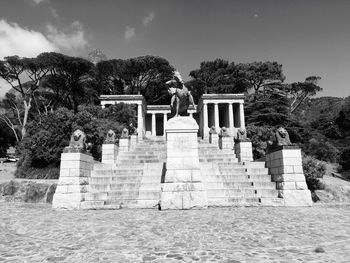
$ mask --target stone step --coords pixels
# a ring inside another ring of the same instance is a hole
[[[203,182],[252,182],[256,183],[261,182],[271,182],[271,178],[270,175],[252,175],[238,174],[240,175],[234,174],[213,174],[209,175],[202,175],[202,178]]]
[[[201,162],[226,162],[224,163],[238,162],[238,159],[237,159],[233,157],[232,158],[228,157],[224,158],[226,157],[220,158],[222,157],[200,157],[199,160]]]
[[[118,156],[118,159],[158,159],[158,156],[156,155],[149,155],[137,154],[133,154],[131,155],[122,155]]]
[[[105,203],[102,209],[113,209],[132,208],[146,208],[151,209],[153,208],[158,209],[160,201],[158,200],[150,199],[152,200],[130,200],[125,199],[121,200],[108,200],[103,203]]]
[[[116,169],[112,170],[92,170],[91,173],[91,177],[104,177],[108,176],[125,175],[141,175],[143,174],[143,170],[137,169],[129,169],[131,170],[123,169]]]
[[[243,162],[243,165],[248,168],[265,168],[265,162]]]
[[[132,200],[130,199],[141,200],[145,199],[147,200],[151,200],[151,199],[155,200],[159,200],[160,198],[161,191],[146,191],[132,190],[126,191],[123,190],[119,191],[109,191],[108,194],[108,200],[120,200],[125,199]]]
[[[273,197],[277,198],[278,196],[278,190],[274,189],[208,189],[207,192],[208,198],[230,197],[241,197],[248,198],[253,197],[251,198],[258,197]]]
[[[102,185],[120,183],[124,183],[122,184],[129,183],[134,183],[141,182],[145,184],[150,183],[160,183],[161,179],[161,175],[149,175],[147,176],[116,176],[110,177],[106,176],[102,177],[91,177],[89,181],[90,185],[98,184]]]
[[[121,160],[117,159],[116,164],[119,165],[117,164],[130,165],[136,164],[149,163],[158,163],[163,161],[158,159],[156,160]]]
[[[248,182],[244,181],[246,182],[208,182],[203,184],[206,186],[206,189],[272,189],[276,190],[276,183],[272,182]]]
[[[131,183],[133,182],[127,183],[114,183],[110,185],[110,189],[111,191],[125,189],[137,189],[140,191],[160,191],[161,187],[161,183],[159,179],[159,182],[149,182]]]
[[[104,205],[104,201],[83,201],[81,204],[81,209],[102,209]]]
[[[208,198],[208,206],[211,207],[217,207],[236,206],[260,206],[261,204],[261,199],[258,197],[254,197],[240,198],[242,197],[234,198],[230,197],[226,197],[224,198]]]
[[[282,198],[274,197],[276,198],[261,197],[260,200],[261,200],[261,204],[264,206],[284,206],[284,199]]]
[[[262,175],[267,175],[268,173],[268,168],[246,168],[247,174],[250,175],[257,175],[255,174]]]
[[[116,166],[115,164],[96,163],[95,163],[93,167],[93,170],[111,170],[117,167]]]

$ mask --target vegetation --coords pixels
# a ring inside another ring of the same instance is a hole
[[[304,173],[308,187],[311,191],[322,189],[324,189],[324,185],[320,179],[322,179],[326,172],[326,168],[325,164],[318,160],[310,156],[303,156],[303,167]]]

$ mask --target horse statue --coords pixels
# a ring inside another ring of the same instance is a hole
[[[184,83],[179,72],[175,70],[174,74],[174,78],[173,79],[166,82],[166,84],[169,88],[168,87],[168,91],[171,96],[171,103],[170,105],[172,109],[172,112],[175,112],[175,117],[180,116],[186,114],[190,104],[194,107],[195,107],[194,101],[190,91],[187,88],[184,84]]]

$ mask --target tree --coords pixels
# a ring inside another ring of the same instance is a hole
[[[105,54],[100,50],[96,49],[95,49],[89,53],[88,56],[88,60],[94,64],[95,65],[99,62],[107,60],[107,58]]]
[[[49,71],[49,61],[45,54],[41,54],[34,58],[21,58],[17,56],[13,56],[7,57],[0,61],[0,77],[4,79],[8,83],[12,86],[11,87],[19,93],[24,107],[24,112],[21,123],[21,137],[24,138],[26,131],[26,127],[28,120],[29,112],[32,106],[32,102],[34,93],[40,86],[41,80],[46,76]]]
[[[232,74],[234,70],[234,63],[229,64],[229,62],[225,60],[221,59],[216,59],[212,61],[205,61],[201,62],[199,69],[193,70],[189,74],[197,83],[201,83],[204,87],[204,92],[206,93],[211,92],[215,92],[215,89],[217,89],[221,86],[225,86],[232,89],[234,86],[234,79],[232,78]]]
[[[95,88],[96,86],[94,66],[91,62],[82,58],[68,56],[53,52],[48,53],[44,53],[50,61],[50,70],[48,75],[46,76],[42,86],[46,92],[51,91],[51,95],[50,96],[54,103],[53,107],[58,108],[56,107],[63,106],[72,109],[77,112],[79,105],[83,103],[98,101],[98,93]]]
[[[22,125],[23,111],[23,105],[21,105],[21,102],[17,99],[15,94],[11,93],[7,93],[6,92],[5,97],[1,103],[0,107],[0,119],[2,122],[4,124],[10,129],[13,135],[17,142],[18,142],[22,139],[21,134],[17,134]]]
[[[246,90],[253,88],[255,92],[258,92],[260,89],[265,87],[274,83],[280,83],[284,81],[285,77],[282,70],[282,65],[275,62],[265,61],[267,62],[263,62],[241,63],[236,65],[234,77],[236,78],[236,82],[241,86],[245,86]]]
[[[290,119],[289,107],[288,100],[283,96],[276,92],[272,92],[264,95],[262,92],[258,92],[247,97],[245,109],[245,113],[247,122],[253,125],[262,126],[266,125],[269,126],[278,126],[280,125],[285,126],[289,123]]]
[[[300,105],[308,98],[312,96],[316,95],[317,92],[322,91],[322,87],[318,86],[318,82],[321,78],[322,77],[315,76],[311,76],[306,78],[304,82],[296,82],[291,84],[287,87],[286,88],[286,92],[287,96],[291,99],[291,113],[292,113],[297,110]]]
[[[140,57],[133,58],[125,60],[125,70],[124,79],[127,86],[126,93],[133,94],[145,94],[147,90],[151,85],[152,83],[163,84],[165,88],[166,81],[172,78],[174,69],[169,63],[166,59],[160,57],[152,56],[142,56]],[[155,96],[152,101],[156,101],[165,94],[156,94],[156,98]]]
[[[126,84],[125,80],[126,76],[126,65],[124,60],[120,59],[114,59],[112,60],[107,60],[99,62],[96,66],[97,68],[97,81],[100,86],[99,90],[101,94],[108,94],[112,95],[113,94],[120,95],[125,94],[126,90]]]
[[[336,125],[338,126],[341,131],[345,136],[349,136],[350,134],[350,96],[346,98],[342,105],[338,115],[335,120]]]

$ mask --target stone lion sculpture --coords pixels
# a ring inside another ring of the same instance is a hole
[[[68,148],[77,150],[86,151],[87,147],[86,140],[86,134],[82,131],[78,129],[76,131],[75,130],[71,136],[70,143],[68,147]]]
[[[237,132],[237,135],[235,139],[235,142],[248,142],[250,141],[247,136],[247,132],[245,128],[239,128]]]
[[[222,127],[220,131],[220,137],[230,137],[228,130],[226,127]]]
[[[114,144],[116,139],[116,135],[114,131],[110,129],[107,133],[104,143],[107,144]]]
[[[271,138],[268,142],[268,149],[271,150],[272,150],[280,146],[291,146],[293,145],[290,140],[289,135],[286,129],[282,127],[279,127],[274,133]]]
[[[217,132],[215,126],[212,126],[209,131],[209,134],[217,134]]]
[[[176,117],[177,116],[178,116],[186,114],[190,104],[194,107],[195,107],[193,98],[190,92],[184,84],[184,83],[179,72],[175,70],[174,75],[174,79],[167,81],[166,84],[169,88],[168,87],[168,91],[171,96],[171,101],[170,105],[172,109],[172,112],[174,112]]]
[[[127,128],[125,128],[122,130],[121,137],[119,138],[126,139],[124,138],[129,138],[129,132]]]

